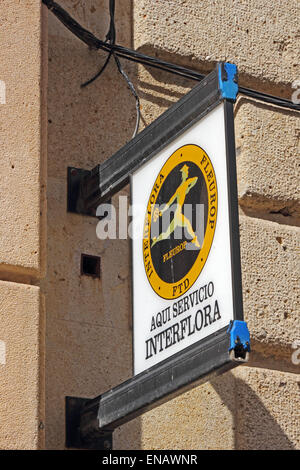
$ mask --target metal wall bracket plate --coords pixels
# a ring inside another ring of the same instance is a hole
[[[72,167],[68,167],[68,171],[67,175],[68,183],[67,206],[68,212],[72,212],[80,214],[84,213],[84,207],[80,207],[80,200],[81,202],[80,193],[80,184],[83,178],[90,173],[88,170],[80,169]],[[93,215],[92,213],[89,215]]]
[[[99,431],[96,437],[94,434],[92,439],[82,438],[80,429],[81,421],[81,415],[85,404],[91,400],[87,399],[67,396],[65,404],[66,422],[66,448],[98,450],[112,450],[112,432],[108,431],[104,432]]]
[[[83,197],[82,190],[84,186],[83,182],[86,178],[91,176],[91,171],[83,169],[72,167],[68,167],[67,172],[67,211],[70,212],[93,217],[96,217],[100,220],[104,218],[109,214],[107,213],[103,216],[97,216],[97,207],[93,207],[88,209],[85,207],[84,202],[85,198]],[[111,204],[111,198],[106,202]]]

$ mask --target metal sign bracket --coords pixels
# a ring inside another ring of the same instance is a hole
[[[67,396],[65,401],[66,425],[66,448],[97,450],[112,450],[112,432],[108,431],[100,431],[94,430],[93,435],[84,435],[83,437],[81,418],[82,413],[85,406],[90,400],[90,399],[75,397],[71,397]]]
[[[74,397],[66,397],[66,447],[82,449],[97,449],[108,450],[112,442],[112,432],[116,428],[188,390],[209,380],[247,361],[249,357],[250,339],[246,322],[234,321],[231,325],[167,359],[161,363],[137,375],[92,400]],[[237,336],[234,334],[243,334],[249,343],[246,347],[247,353],[244,358],[237,354],[238,343],[236,343]]]
[[[104,218],[107,214],[103,216],[97,216],[97,206],[86,208],[85,203],[85,198],[84,194],[85,186],[85,181],[91,178],[92,172],[88,170],[72,167],[68,167],[67,172],[67,212],[75,213],[87,216],[96,217],[100,220]],[[111,199],[106,202],[110,203]]]

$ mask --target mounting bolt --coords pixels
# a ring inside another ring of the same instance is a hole
[[[235,344],[239,344],[240,343],[240,339],[238,335],[235,341]]]

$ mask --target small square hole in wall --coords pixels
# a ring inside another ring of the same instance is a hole
[[[100,274],[101,262],[100,257],[91,255],[83,254],[81,254],[81,275],[85,275],[90,276],[96,278],[100,278]]]

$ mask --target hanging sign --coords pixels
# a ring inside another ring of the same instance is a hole
[[[238,221],[236,211],[237,202],[233,200],[236,185],[232,103],[223,98],[213,108],[157,153],[132,174],[131,187],[133,211],[133,230],[132,253],[133,275],[134,374],[148,369],[222,329],[237,317],[235,301],[236,289],[241,287],[234,284],[234,271],[240,271],[239,261],[234,255],[234,250],[240,251],[238,239],[233,240],[233,232],[238,232]]]
[[[98,436],[97,446],[104,435],[117,427],[215,375],[228,371],[242,361],[247,361],[250,349],[250,335],[243,317],[235,151],[233,106],[238,91],[236,65],[220,62],[215,69],[169,109],[105,162],[90,170],[68,168],[68,210],[79,214],[96,215],[98,205],[106,201],[130,182],[132,201],[132,261],[133,345],[134,375],[128,380],[92,400],[67,396],[67,444],[76,448],[86,446],[85,435],[90,443],[90,435]]]

